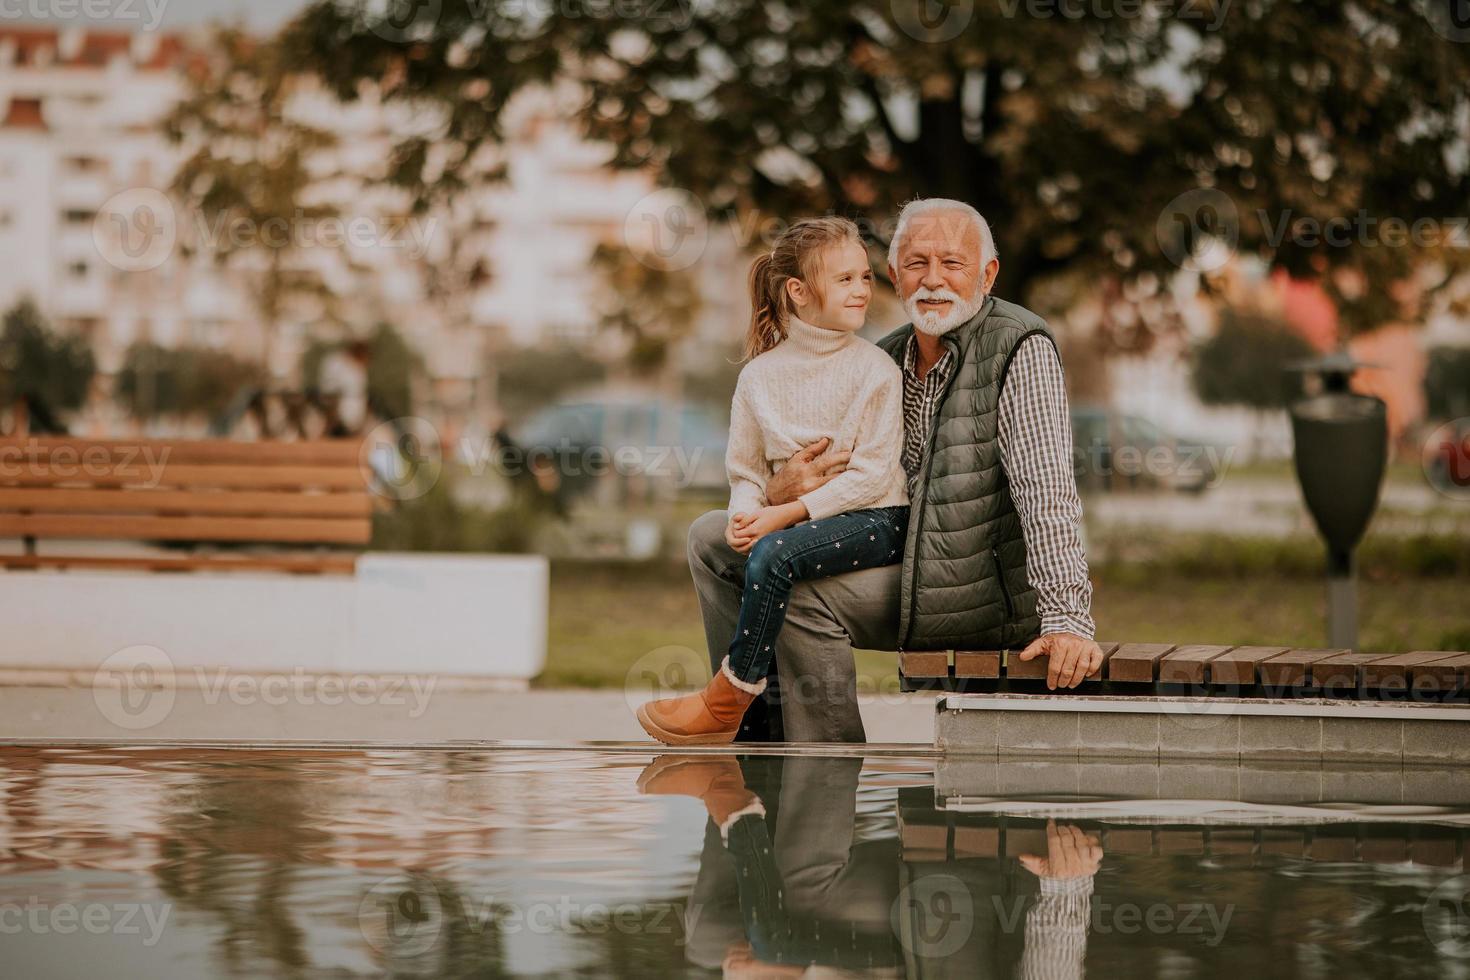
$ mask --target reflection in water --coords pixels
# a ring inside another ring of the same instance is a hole
[[[1007,977],[1150,976],[1470,976],[1462,807],[1404,806],[1408,774],[1373,773],[1375,791],[1394,806],[1321,806],[1318,796],[1282,797],[1290,806],[1193,805],[1086,798],[1046,789],[1078,782],[1064,764],[998,764],[935,775],[932,760],[706,755],[645,756],[522,750],[467,752],[89,750],[0,748],[0,975],[24,977],[97,973],[124,976],[741,976]],[[1309,786],[1321,773],[1273,773],[1274,786]],[[1445,802],[1459,797],[1451,782],[1418,774],[1412,786],[1444,786]],[[1032,789],[1018,794],[1005,786],[1020,773]]]

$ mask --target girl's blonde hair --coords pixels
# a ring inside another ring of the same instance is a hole
[[[752,312],[743,355],[748,360],[775,347],[787,334],[787,322],[794,312],[786,286],[789,279],[799,279],[820,296],[817,284],[822,250],[848,240],[862,246],[859,230],[852,221],[840,216],[800,219],[783,232],[770,252],[757,258],[750,269],[749,286]]]

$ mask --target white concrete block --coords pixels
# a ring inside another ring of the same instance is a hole
[[[546,652],[548,566],[541,556],[368,553],[360,558],[355,576],[298,576],[268,573],[160,573],[96,570],[13,571],[0,574],[0,667],[94,668],[120,649],[140,645],[159,647],[176,668],[223,666],[248,671],[305,669],[309,671],[442,673],[528,679],[542,670]]]

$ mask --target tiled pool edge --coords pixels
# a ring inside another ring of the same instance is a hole
[[[936,700],[935,747],[945,754],[959,755],[1044,756],[1062,758],[1218,759],[1442,764],[1470,762],[1470,706],[1350,702],[1309,699],[1284,700],[1177,697],[1142,700],[1011,694],[981,695],[947,695]]]

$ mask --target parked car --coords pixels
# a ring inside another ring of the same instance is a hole
[[[515,431],[516,439],[542,484],[567,500],[592,492],[610,503],[639,493],[666,496],[692,491],[724,494],[729,489],[723,465],[728,426],[722,414],[710,406],[635,393],[582,396],[540,410]]]
[[[1173,435],[1148,419],[1098,406],[1074,406],[1071,413],[1074,470],[1079,487],[1084,490],[1115,491],[1154,487],[1200,493],[1214,484],[1219,475],[1220,447],[1201,441]]]

